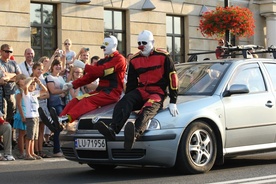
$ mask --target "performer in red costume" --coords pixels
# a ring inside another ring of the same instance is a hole
[[[134,143],[145,130],[150,119],[156,115],[159,109],[163,107],[163,102],[167,94],[166,90],[169,89],[170,104],[169,105],[170,112],[174,117],[178,115],[178,111],[176,105],[178,84],[178,80],[174,64],[168,52],[160,49],[156,49],[153,47],[154,41],[152,33],[146,29],[138,35],[138,48],[140,52],[134,55],[130,61],[125,95],[123,97],[115,106],[113,114],[112,123],[108,126],[103,122],[96,123],[96,127],[100,133],[104,135],[107,140],[115,140],[115,134],[118,134],[129,117],[131,112],[135,110],[140,110],[134,125],[132,122],[128,122],[125,127],[124,132],[125,139],[124,144],[125,149],[130,150]]]
[[[123,90],[124,78],[125,73],[126,69],[126,60],[117,50],[118,40],[113,36],[109,36],[104,39],[104,44],[100,47],[104,50],[105,58],[98,61],[96,65],[93,66],[88,64],[85,65],[84,63],[78,60],[74,61],[73,65],[84,69],[85,75],[71,83],[64,84],[63,90],[67,90],[71,88],[78,88],[85,85],[90,83],[99,78],[99,84],[95,91],[73,99],[69,102],[59,116],[67,115],[69,123],[77,119],[82,115],[90,111],[103,106],[110,104],[115,103],[119,100]]]

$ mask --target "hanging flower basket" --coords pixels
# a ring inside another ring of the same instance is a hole
[[[248,8],[244,8],[236,6],[231,6],[233,7],[217,7],[216,10],[211,11],[204,13],[200,20],[199,28],[203,36],[208,37],[212,37],[214,36],[219,37],[223,37],[225,34],[226,30],[229,30],[229,32],[238,37],[249,37],[254,35],[254,31],[255,25],[254,21],[253,14]]]

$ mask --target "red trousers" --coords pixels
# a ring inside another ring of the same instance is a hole
[[[80,100],[77,98],[72,99],[65,107],[63,111],[61,112],[60,116],[69,115],[70,115],[72,119],[71,120],[73,121],[77,119],[82,115],[88,112],[101,107],[102,106],[108,105],[114,103],[116,103],[119,99],[120,97],[114,93],[112,91],[110,94],[106,94],[106,93],[101,91],[99,92],[94,92],[88,95],[91,95],[86,97],[85,97]]]

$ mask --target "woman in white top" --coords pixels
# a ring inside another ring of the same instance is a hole
[[[62,76],[59,75],[61,71],[61,61],[57,59],[55,59],[52,63],[50,70],[51,73],[46,77],[46,83],[50,96],[48,100],[48,107],[52,107],[56,110],[57,114],[60,114],[63,109],[65,105],[65,98],[66,94],[62,89],[65,82]],[[53,142],[54,142],[53,156],[63,156],[60,148],[59,135],[60,132],[56,131],[55,133],[54,131],[54,138]]]

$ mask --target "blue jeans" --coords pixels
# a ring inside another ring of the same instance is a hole
[[[58,131],[54,132],[53,139],[54,146],[53,147],[53,153],[55,154],[61,152],[60,145],[59,137],[60,133],[61,132]],[[55,108],[57,115],[59,115],[62,111],[64,107],[63,105],[56,105],[58,106],[53,106],[51,107]]]

